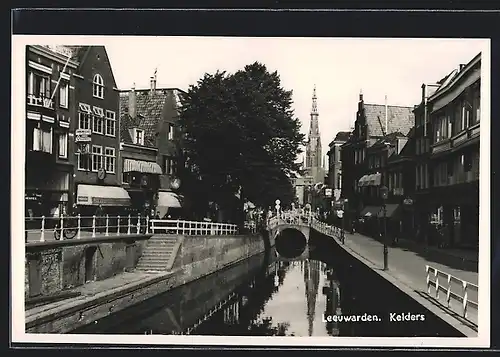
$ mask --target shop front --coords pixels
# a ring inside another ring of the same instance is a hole
[[[129,159],[124,159],[123,172],[123,177],[124,187],[127,191],[131,199],[131,209],[142,215],[149,215],[156,210],[156,197],[160,184],[159,177],[162,173],[161,167],[155,162],[144,161]]]
[[[159,191],[157,197],[156,207],[156,211],[161,219],[175,219],[182,218],[183,214],[182,207],[182,197],[171,191]]]
[[[26,175],[25,201],[25,218],[33,220],[40,221],[40,217],[45,216],[46,218],[55,217],[62,215],[67,215],[70,210],[69,203],[69,191],[70,173],[62,171],[54,171],[50,172],[46,172],[37,176],[30,175]]]
[[[82,184],[77,184],[76,201],[76,212],[82,216],[82,226],[91,226],[91,222],[94,215],[101,218],[107,215],[111,217],[122,216],[124,217],[128,215],[127,208],[130,207],[131,203],[130,197],[126,190],[121,187],[113,186],[105,186]],[[114,225],[111,221],[109,225]]]

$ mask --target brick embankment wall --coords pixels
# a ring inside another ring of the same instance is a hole
[[[214,274],[209,275],[196,281],[171,289],[165,293],[157,295],[128,309],[119,312],[101,320],[96,324],[91,323],[78,329],[73,333],[106,333],[120,331],[120,333],[137,333],[137,331],[148,330],[148,326],[162,326],[154,332],[170,334],[173,330],[179,333],[192,326],[201,318],[217,305],[239,286],[247,282],[252,276],[266,268],[270,262],[266,258],[267,253],[261,253],[244,260]],[[176,285],[174,276],[172,276],[170,286]]]
[[[126,244],[123,242],[115,242],[111,243],[104,243],[63,247],[31,253],[26,253],[25,264],[25,297],[28,297],[30,292],[29,279],[29,255],[35,257],[39,260],[40,278],[40,291],[41,295],[50,295],[58,293],[65,290],[85,284],[86,280],[102,280],[123,272],[126,266]],[[135,243],[135,258],[134,267],[137,262],[145,245],[145,241],[139,241]]]
[[[265,245],[262,235],[247,235],[243,236],[186,236],[178,251],[171,270],[178,270],[175,274],[179,276],[178,284],[181,285],[200,278],[206,275],[213,273],[230,265],[265,251]]]
[[[42,313],[32,318],[27,327],[27,331],[42,333],[66,333],[102,318],[126,309],[131,306],[190,282],[236,264],[265,251],[265,245],[262,236],[258,235],[240,236],[185,236],[175,258],[171,272],[152,276],[152,278],[136,284],[130,284],[122,289],[115,289],[107,295],[104,291],[98,298],[90,296],[80,302],[81,309],[76,306],[68,307],[63,306],[50,313]],[[120,249],[115,246],[116,252],[111,247],[103,251],[104,258],[109,260],[101,262],[121,271],[122,263],[114,261],[121,261]],[[82,282],[80,267],[78,263],[78,253],[74,253],[68,256],[75,260],[70,276],[66,278],[66,285],[70,281]],[[111,274],[112,270],[102,268],[97,275],[101,277]],[[142,249],[141,245],[137,243],[137,249]],[[117,253],[112,260],[111,253]],[[66,258],[68,262],[71,258]],[[97,268],[101,264],[96,264]]]

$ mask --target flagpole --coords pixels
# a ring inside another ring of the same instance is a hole
[[[55,94],[57,90],[60,83],[62,76],[62,72],[63,74],[71,58],[71,56],[68,56],[68,58],[62,70],[59,74],[59,78],[57,82],[53,92],[52,93],[50,100],[52,101]]]

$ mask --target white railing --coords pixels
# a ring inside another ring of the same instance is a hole
[[[151,224],[150,229],[153,234],[158,233],[184,235],[227,235],[236,234],[238,230],[237,225],[233,224],[210,222],[187,221],[183,220],[162,220],[154,219],[150,221]]]
[[[465,281],[447,273],[441,271],[431,266],[426,265],[426,271],[427,293],[438,301],[440,298],[440,292],[446,293],[446,304],[449,309],[451,300],[461,303],[461,316],[468,319],[468,308],[471,307],[477,311],[478,307],[478,301],[469,298],[471,292],[477,297],[478,290],[478,286],[472,283]],[[434,292],[430,291],[433,286]]]
[[[308,213],[304,213],[295,209],[294,211],[281,211],[276,215],[271,216],[268,220],[268,228],[273,229],[277,226],[281,224],[311,225],[310,224],[313,218],[312,214]]]
[[[25,236],[26,242],[43,242],[49,240],[59,240],[103,237],[101,236],[140,234],[142,233],[149,234],[149,217],[133,216],[111,216],[107,215],[101,216],[84,216],[78,215],[76,216],[46,217],[37,217],[25,218]]]
[[[96,238],[104,236],[109,236],[139,234],[167,233],[172,234],[184,234],[197,235],[201,234],[212,235],[225,235],[237,233],[237,226],[233,224],[176,220],[157,220],[142,216],[111,216],[107,215],[103,216],[78,216],[44,217],[46,216],[25,218],[25,240],[27,243],[32,242],[41,242],[59,240],[89,238]],[[248,229],[255,231],[255,226]]]
[[[313,219],[312,222],[311,227],[317,231],[325,235],[327,235],[331,237],[335,237],[340,239],[342,236],[342,229],[338,227],[329,225],[316,219]]]

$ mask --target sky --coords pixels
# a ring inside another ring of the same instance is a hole
[[[157,87],[173,87],[187,90],[190,84],[195,84],[204,74],[224,70],[232,73],[256,61],[265,64],[269,71],[278,71],[283,87],[287,90],[293,90],[293,108],[302,125],[301,131],[306,134],[309,130],[313,87],[317,88],[319,123],[324,156],[328,150],[328,145],[338,131],[350,130],[354,123],[360,91],[362,91],[365,103],[384,104],[386,94],[388,104],[412,107],[421,101],[421,84],[438,81],[460,65],[465,64],[484,49],[485,41],[469,39],[376,39],[322,38],[269,38],[191,37],[101,37],[98,42],[105,44],[119,89],[130,89],[135,82],[136,88],[148,88],[150,78],[157,68]]]

